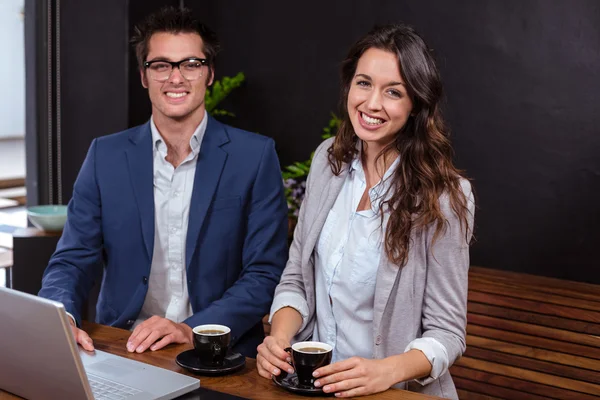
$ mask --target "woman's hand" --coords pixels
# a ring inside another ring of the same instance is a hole
[[[313,373],[314,378],[320,378],[314,382],[316,387],[322,387],[325,393],[334,393],[338,397],[351,397],[372,394],[384,391],[388,389],[397,382],[395,382],[394,364],[392,360],[386,359],[373,360],[357,357],[352,358],[325,366],[318,369]]]
[[[287,362],[291,362],[290,354],[283,349],[290,347],[289,341],[280,337],[271,336],[267,336],[262,343],[258,347],[257,363],[256,363],[259,374],[263,377],[269,379],[274,375],[278,376],[283,369],[289,373],[294,373],[292,366]]]

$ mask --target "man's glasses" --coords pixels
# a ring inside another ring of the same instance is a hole
[[[208,64],[207,59],[197,58],[189,58],[176,62],[172,62],[164,60],[156,60],[144,62],[144,66],[150,78],[156,81],[163,82],[168,80],[174,68],[178,68],[182,76],[187,80],[195,80],[202,77],[202,67]]]

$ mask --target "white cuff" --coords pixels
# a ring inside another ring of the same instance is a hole
[[[298,331],[299,332],[303,330],[307,324],[309,314],[307,301],[303,298],[300,294],[292,292],[283,292],[276,295],[271,306],[269,318],[268,322],[271,323],[273,316],[276,312],[282,308],[286,307],[290,307],[294,309],[300,313],[302,317],[303,321],[302,325]]]
[[[447,350],[438,340],[430,337],[422,337],[414,340],[406,347],[405,352],[414,349],[421,351],[426,357],[432,365],[432,369],[429,377],[419,379],[415,379],[415,381],[424,386],[435,380],[448,371],[449,365]]]
[[[77,323],[74,317],[71,313],[67,312],[66,313],[70,319],[74,322],[75,326],[77,326]]]

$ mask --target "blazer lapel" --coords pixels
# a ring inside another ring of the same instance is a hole
[[[132,131],[130,137],[130,141],[134,144],[126,152],[131,182],[139,211],[142,231],[145,246],[149,259],[152,260],[154,239],[154,230],[155,220],[154,203],[153,160],[152,137],[149,122]]]
[[[333,206],[341,190],[347,174],[348,170],[345,166],[339,176],[334,175],[332,174],[329,180],[320,185],[325,188],[323,195],[319,197],[326,200],[321,202],[316,214],[306,236],[305,246],[303,250],[303,265],[308,265],[308,262],[313,252],[317,238],[318,238],[326,220],[329,212]],[[311,218],[311,216],[307,216],[307,218]]]
[[[224,166],[227,159],[227,152],[220,147],[229,141],[224,126],[207,114],[208,121],[206,131],[203,138],[197,162],[193,190],[190,207],[188,230],[186,241],[186,267],[189,268],[191,260],[196,250],[199,246],[199,236],[205,217],[214,195]]]

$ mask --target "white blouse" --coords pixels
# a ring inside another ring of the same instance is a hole
[[[330,344],[333,348],[333,362],[356,356],[373,359],[373,330],[372,325],[377,271],[381,256],[385,254],[383,244],[387,217],[382,223],[378,208],[390,184],[388,178],[396,168],[399,162],[399,157],[388,169],[381,180],[368,191],[372,208],[357,212],[358,205],[366,187],[366,179],[359,155],[349,166],[349,172],[341,190],[328,216],[315,246],[316,321],[312,340],[320,341]],[[430,377],[417,381],[424,385],[437,378],[447,371],[449,362],[446,349],[440,342],[432,338],[417,338],[408,345],[405,351],[417,349],[423,352],[433,366]],[[292,293],[283,293],[275,297],[271,310],[271,316],[278,310],[286,306],[294,308],[302,315],[304,322],[301,330],[308,321],[308,306],[305,299]]]

